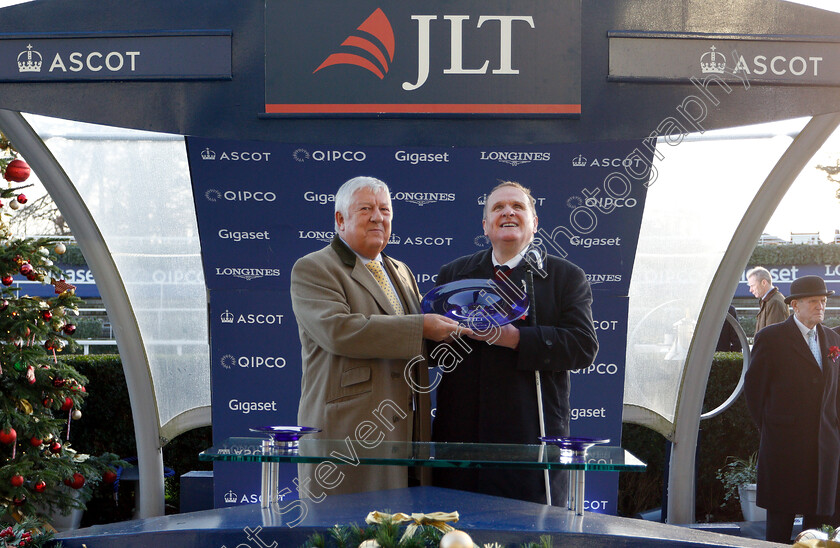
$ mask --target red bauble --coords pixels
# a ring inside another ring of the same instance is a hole
[[[62,329],[65,334],[68,335],[73,335],[76,329],[76,325],[72,324],[69,323],[64,325]]]
[[[26,275],[27,279],[31,281],[35,281],[38,279],[38,275],[33,269],[33,271]]]
[[[78,473],[74,473],[72,477],[64,480],[64,484],[74,489],[79,489],[85,484],[85,477]]]
[[[19,474],[15,474],[15,475],[11,477],[10,481],[11,485],[17,487],[21,487],[24,483],[24,478],[23,476]]]
[[[47,310],[45,310],[44,312],[43,310],[42,316],[45,321],[49,321],[52,319],[53,315],[51,311]]]
[[[34,436],[30,438],[29,443],[34,447],[38,447],[42,445],[43,441],[43,440],[35,436]]]
[[[62,446],[59,442],[55,441],[50,444],[50,451],[54,453],[58,453],[62,450]]]
[[[15,497],[13,500],[13,504],[17,506],[21,506],[25,504],[26,502],[26,497]]]
[[[14,281],[12,276],[8,275],[3,277],[0,281],[3,285],[9,286],[12,285],[13,281]]]
[[[103,481],[108,484],[113,483],[117,480],[117,474],[112,470],[108,470],[103,474],[102,479]]]
[[[66,380],[60,377],[55,377],[53,380],[53,385],[56,387],[62,387],[66,384]]]
[[[7,165],[4,177],[7,181],[20,182],[27,180],[30,175],[31,170],[27,163],[16,158]]]
[[[11,444],[15,442],[17,434],[14,428],[10,428],[7,430],[0,430],[0,443]]]
[[[68,396],[69,397],[66,397],[64,402],[61,407],[62,412],[63,411],[67,411],[73,408],[74,404],[73,400]]]
[[[9,305],[9,301],[4,299],[1,301],[0,302],[0,311],[3,311],[7,309]]]
[[[28,200],[28,198],[23,194],[19,194],[16,198],[19,203],[21,204],[25,204]]]
[[[33,267],[29,263],[25,262],[24,263],[20,265],[20,274],[25,276],[29,274],[33,271]]]
[[[51,407],[53,403],[53,402],[52,398],[47,397],[42,402],[45,407]]]
[[[41,493],[45,491],[46,487],[46,483],[43,481],[37,481],[34,486],[34,490],[39,493]]]

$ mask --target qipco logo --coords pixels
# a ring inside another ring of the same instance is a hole
[[[362,151],[351,151],[329,150],[316,150],[311,153],[312,160],[320,162],[364,162],[366,159],[366,153]]]

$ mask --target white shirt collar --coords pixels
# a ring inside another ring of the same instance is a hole
[[[532,242],[529,242],[512,258],[508,261],[502,265],[498,260],[495,255],[495,250],[491,253],[494,266],[508,266],[511,270],[518,266],[524,257],[524,253],[530,246]]]
[[[340,235],[339,238],[358,258],[362,260],[364,266],[365,265],[373,260],[382,263],[382,256],[380,252],[375,259],[371,259],[367,258],[361,255],[354,250],[352,248]]]
[[[811,330],[806,326],[797,318],[795,314],[793,316],[794,320],[802,335],[807,342],[808,339],[808,332]],[[817,341],[819,340],[818,336],[818,332],[815,325],[814,329]]]

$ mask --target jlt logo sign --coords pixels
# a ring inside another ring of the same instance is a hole
[[[426,3],[384,0],[371,12],[358,13],[358,4],[335,0],[317,2],[266,2],[266,110],[271,113],[403,113],[430,114],[450,112],[489,113],[580,114],[580,0],[535,0],[515,12],[502,0],[451,0],[442,11],[429,10]]]
[[[519,74],[519,70],[513,67],[512,53],[513,31],[514,23],[519,22],[518,27],[527,27],[534,28],[534,20],[532,16],[513,16],[483,15],[478,17],[475,29],[481,29],[483,24],[492,21],[499,21],[499,34],[498,41],[500,60],[498,67],[492,70],[492,74],[505,75]],[[464,25],[471,17],[463,15],[443,15],[443,19],[449,22],[450,50],[450,66],[442,71],[445,75],[465,75],[486,74],[491,61],[485,60],[479,68],[465,68],[463,59]],[[401,87],[407,91],[413,91],[421,87],[428,79],[430,68],[430,49],[431,23],[439,18],[435,15],[413,15],[412,19],[418,23],[418,75],[415,83],[403,82]]]
[[[468,30],[473,32],[489,22],[498,22],[498,50],[500,54],[500,61],[497,68],[492,69],[492,74],[509,75],[519,74],[519,70],[513,67],[512,45],[514,24],[520,21],[520,25],[534,29],[534,18],[529,15],[517,16],[483,15],[478,17],[473,30],[469,25],[470,15],[443,15],[441,19],[449,22],[450,63],[448,68],[443,69],[443,74],[464,75],[487,74],[490,61],[486,59],[480,67],[468,68],[464,66],[463,50],[465,22]],[[372,73],[381,79],[390,71],[389,61],[394,60],[394,34],[389,20],[382,10],[378,8],[356,29],[362,33],[372,34],[383,45],[384,50],[360,35],[351,35],[340,45],[349,48],[348,52],[331,53],[313,72],[317,72],[329,66],[343,64],[358,66]],[[417,22],[418,48],[418,68],[417,77],[414,83],[407,81],[402,83],[402,89],[409,91],[417,90],[427,81],[430,70],[430,45],[432,22],[440,18],[436,15],[412,15],[411,19]],[[355,51],[363,50],[372,54],[378,63],[374,63]],[[483,31],[488,32],[491,24],[485,25]]]

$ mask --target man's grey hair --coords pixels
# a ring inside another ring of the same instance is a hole
[[[536,207],[535,209],[536,200],[532,195],[530,189],[514,181],[502,181],[494,187],[487,195],[483,211],[483,219],[486,220],[488,213],[488,209],[490,202],[489,197],[497,190],[506,187],[511,187],[521,191],[525,195],[532,214],[537,218]]]
[[[377,193],[383,190],[387,193],[390,200],[390,191],[386,183],[376,178],[367,176],[359,176],[346,181],[335,194],[335,212],[340,212],[344,218],[348,218],[348,210],[352,201],[352,198],[355,192],[361,189],[369,189],[375,193]],[[338,223],[336,220],[335,225],[335,232],[339,231]]]
[[[753,268],[748,271],[746,276],[748,281],[752,276],[756,277],[757,281],[766,280],[772,285],[772,278],[770,272],[765,268],[761,266],[758,266]]]

